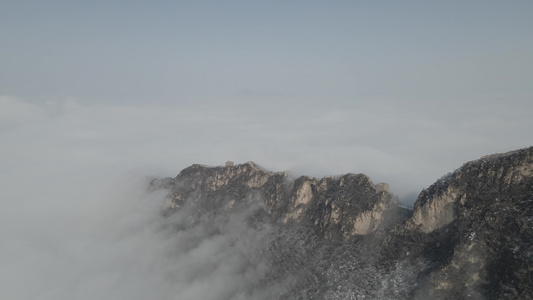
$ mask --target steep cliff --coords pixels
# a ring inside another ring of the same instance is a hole
[[[347,239],[355,235],[365,235],[394,225],[390,220],[398,222],[402,219],[392,217],[405,209],[399,209],[397,199],[387,191],[378,191],[368,176],[361,174],[349,174],[339,177],[327,177],[320,179],[305,176],[292,180],[287,172],[269,172],[250,162],[236,166],[214,167],[194,165],[181,171],[177,177],[152,181],[152,187],[165,186],[172,187],[166,201],[167,211],[175,211],[186,205],[195,208],[191,217],[192,222],[203,216],[220,214],[238,210],[257,203],[268,215],[271,220],[284,224],[295,224],[312,226],[320,236],[337,239]]]
[[[187,210],[188,221],[192,224],[244,212],[249,226],[260,224],[271,224],[268,231],[263,233],[259,252],[268,267],[256,288],[285,284],[276,297],[280,299],[363,299],[533,299],[533,147],[503,154],[491,155],[465,164],[454,172],[445,176],[421,192],[411,212],[399,207],[396,198],[380,185],[376,187],[365,174],[354,174],[318,179],[304,176],[294,179],[286,172],[269,172],[250,162],[234,166],[212,167],[194,165],[181,171],[177,177],[153,180],[150,188],[167,188],[166,214]]]
[[[421,282],[416,294],[422,299],[430,298],[449,299],[465,298],[508,299],[533,299],[533,147],[503,154],[491,155],[465,164],[454,172],[443,177],[427,189],[422,191],[416,201],[412,217],[392,230],[382,249],[388,258],[425,258],[429,266],[421,274]]]

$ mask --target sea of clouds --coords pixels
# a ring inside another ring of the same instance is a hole
[[[305,102],[293,102],[289,105],[258,105],[242,102],[230,106],[213,103],[164,105],[130,104],[81,104],[75,100],[53,101],[38,104],[3,95],[0,99],[0,266],[0,287],[3,299],[267,299],[281,288],[254,290],[254,282],[266,273],[269,266],[257,255],[263,231],[248,229],[240,218],[204,226],[194,226],[177,229],[182,213],[165,219],[161,214],[166,191],[147,192],[150,176],[174,176],[182,169],[194,163],[221,165],[228,159],[238,163],[252,160],[269,169],[318,176],[339,174],[348,172],[369,174],[373,181],[390,181],[392,191],[405,198],[461,164],[467,158],[471,159],[487,154],[526,146],[531,140],[531,133],[516,134],[533,126],[529,111],[507,110],[495,103],[467,113],[441,108],[438,113],[425,109],[417,110],[383,102],[347,109],[306,106]],[[488,113],[500,107],[498,115]]]

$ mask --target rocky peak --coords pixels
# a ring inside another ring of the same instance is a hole
[[[269,258],[269,270],[265,280],[284,280],[298,272],[294,283],[280,299],[347,299],[356,298],[389,299],[533,299],[533,147],[502,154],[489,155],[465,164],[455,171],[446,175],[421,192],[411,212],[398,207],[397,199],[388,191],[386,184],[374,185],[367,175],[350,173],[342,176],[318,178],[304,176],[294,179],[286,172],[270,172],[252,163],[214,167],[194,165],[181,171],[175,178],[155,179],[150,188],[164,187],[169,189],[166,207],[168,213],[185,210],[192,223],[204,217],[213,218],[252,207],[256,210],[254,215],[275,228],[266,235],[262,255],[266,253]]]
[[[415,203],[414,212],[410,224],[417,226],[424,232],[428,233],[440,228],[452,222],[466,210],[473,207],[491,205],[495,202],[512,201],[513,194],[525,192],[533,174],[533,147],[502,154],[496,154],[485,156],[478,160],[468,162],[454,172],[443,177],[428,188],[422,191]]]
[[[295,224],[311,226],[324,237],[345,239],[355,235],[365,235],[381,228],[385,224],[383,217],[389,211],[398,210],[397,199],[386,190],[377,191],[369,177],[363,174],[348,174],[338,177],[325,177],[319,180],[313,177],[303,176],[292,180],[288,172],[271,172],[259,167],[252,161],[242,164],[213,167],[196,164],[183,170],[173,179],[159,179],[151,184],[155,186],[173,182],[171,190],[167,197],[166,206],[168,211],[178,210],[185,205],[192,205],[198,208],[194,218],[207,214],[217,214],[232,211],[256,201],[272,219],[283,224]]]
[[[468,162],[454,172],[443,177],[428,188],[421,192],[415,204],[412,217],[392,231],[383,248],[389,258],[391,253],[427,259],[429,269],[433,270],[427,276],[418,291],[419,298],[458,298],[524,299],[533,296],[531,285],[533,281],[533,192],[533,147],[503,154],[485,156],[478,160]]]

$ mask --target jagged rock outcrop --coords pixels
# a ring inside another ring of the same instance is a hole
[[[320,236],[337,239],[346,239],[356,235],[365,235],[392,225],[392,216],[402,210],[398,205],[397,199],[386,190],[378,192],[369,177],[363,174],[349,174],[339,177],[325,177],[319,180],[312,177],[303,176],[294,180],[289,177],[289,172],[269,172],[250,162],[244,164],[221,167],[211,167],[200,165],[194,165],[181,171],[177,177],[154,180],[151,185],[155,187],[161,186],[172,187],[166,201],[167,211],[175,211],[186,205],[195,207],[191,216],[192,222],[201,216],[218,214],[238,210],[253,203],[258,203],[271,219],[284,224],[295,224],[312,226]]]
[[[533,299],[533,147],[503,154],[486,156],[478,160],[467,163],[454,172],[443,177],[419,195],[411,218],[401,225],[392,230],[382,249],[387,257],[402,258],[423,258],[427,260],[427,268],[421,274],[421,283],[415,294],[421,299]]]
[[[194,165],[181,171],[177,177],[152,180],[151,189],[166,188],[170,190],[166,200],[166,212],[170,213],[186,209],[191,223],[207,218],[215,218],[231,213],[253,208],[252,219],[277,225],[264,236],[261,254],[267,258],[268,270],[258,286],[268,285],[291,277],[291,284],[277,295],[279,299],[486,299],[533,299],[533,147],[503,154],[491,155],[465,164],[454,172],[445,176],[420,193],[412,212],[399,208],[396,198],[381,184],[379,190],[365,174],[347,174],[343,176],[318,179],[304,176],[293,180],[287,172],[269,172],[252,163],[214,167]]]

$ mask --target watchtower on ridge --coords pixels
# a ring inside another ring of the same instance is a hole
[[[381,182],[377,184],[376,185],[376,193],[385,192],[389,192],[389,184],[387,183]]]

